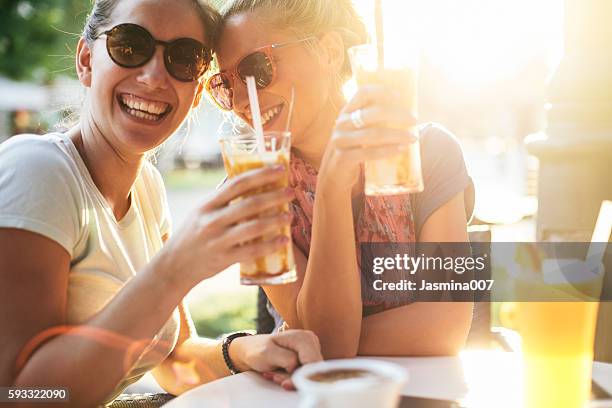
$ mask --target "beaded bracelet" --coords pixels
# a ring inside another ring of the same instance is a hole
[[[245,332],[235,332],[225,337],[222,344],[222,352],[224,360],[231,374],[234,375],[240,373],[240,371],[234,365],[230,358],[229,353],[229,347],[232,341],[237,338],[252,335],[251,333]]]

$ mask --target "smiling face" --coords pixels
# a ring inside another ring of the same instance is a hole
[[[106,49],[106,36],[102,36],[91,44],[91,48],[84,44],[78,55],[79,63],[89,70],[84,74],[79,66],[79,76],[82,83],[89,88],[87,103],[88,117],[113,148],[125,155],[142,154],[160,145],[177,129],[187,116],[197,96],[199,81],[182,82],[170,76],[164,64],[164,47],[157,45],[153,58],[144,65],[137,68],[123,68],[112,61]],[[121,23],[132,23],[144,27],[157,40],[170,41],[180,38],[193,38],[208,46],[204,27],[191,0],[131,0],[119,1],[111,16],[111,24],[100,31],[106,31]]]
[[[295,89],[295,102],[291,125],[292,137],[292,145],[298,147],[305,142],[304,135],[321,116],[323,112],[329,111],[332,89],[330,85],[331,76],[328,67],[314,49],[305,42],[296,42],[295,44],[272,50],[271,53],[276,69],[274,78],[270,85],[257,91],[264,130],[284,130],[286,126],[293,85]],[[268,45],[291,42],[303,39],[288,32],[271,28],[263,23],[260,17],[252,13],[243,13],[231,17],[226,21],[217,46],[216,55],[220,70],[232,72],[243,58],[257,49]],[[252,123],[247,88],[241,80],[234,75],[231,80],[233,89],[233,109],[236,114],[248,123]]]

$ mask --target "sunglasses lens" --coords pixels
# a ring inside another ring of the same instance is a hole
[[[264,52],[255,52],[245,57],[238,65],[237,70],[242,80],[246,82],[246,76],[254,76],[258,90],[264,88],[272,82],[273,76],[273,66],[272,62]]]
[[[180,39],[173,42],[168,48],[165,55],[167,68],[171,75],[181,81],[192,81],[198,78],[205,72],[208,67],[210,59],[208,52],[201,43],[192,39]]]
[[[143,28],[137,25],[131,24],[122,24],[112,29],[107,38],[107,48],[110,56],[117,64],[126,67],[137,67],[147,62],[155,52],[155,44],[150,34]]]
[[[217,73],[210,78],[207,84],[207,88],[210,94],[221,108],[225,110],[232,110],[233,106],[233,92],[229,78],[223,73]]]

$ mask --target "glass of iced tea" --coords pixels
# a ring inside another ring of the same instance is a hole
[[[286,169],[285,176],[277,183],[249,193],[249,195],[289,187],[290,132],[264,132],[265,151],[258,150],[255,134],[250,132],[243,133],[222,135],[221,142],[224,165],[229,179],[249,170],[267,166],[284,165]],[[286,235],[289,239],[288,243],[277,252],[245,262],[240,263],[240,280],[243,285],[276,285],[294,282],[297,278],[292,248],[290,228],[288,226],[262,239],[271,239],[279,235]],[[289,211],[288,203],[261,214],[267,216]]]
[[[412,112],[415,118],[417,115],[417,81],[418,65],[416,52],[406,52],[401,55],[394,54],[394,59],[385,60],[384,69],[378,66],[376,46],[367,44],[349,48],[349,55],[354,77],[358,86],[377,84],[386,86],[399,94],[401,103]],[[420,147],[418,141],[411,144],[399,147],[397,155],[391,158],[366,161],[365,166],[365,195],[391,195],[420,192],[423,190],[423,184],[420,155]],[[406,129],[403,125],[390,123],[387,126],[411,131],[417,137],[418,131],[416,126]]]

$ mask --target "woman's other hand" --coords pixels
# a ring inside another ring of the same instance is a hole
[[[294,389],[289,376],[295,369],[304,364],[321,361],[322,357],[318,338],[313,332],[305,330],[288,330],[282,332],[266,335],[245,336],[235,339],[231,344],[229,349],[230,357],[238,369],[242,371],[252,370],[261,372],[266,379],[273,381],[287,389]]]
[[[401,102],[401,95],[393,90],[381,85],[366,85],[361,87],[355,95],[345,106],[338,117],[332,138],[326,150],[319,173],[318,187],[346,190],[350,190],[359,178],[359,166],[366,160],[383,159],[396,155],[401,147],[416,142],[416,136],[412,131],[416,125],[416,119],[407,105]]]
[[[168,241],[159,256],[164,257],[174,276],[170,277],[171,281],[180,286],[189,285],[188,290],[202,280],[211,277],[235,263],[245,261],[272,253],[286,245],[288,238],[279,234],[281,229],[289,225],[290,219],[289,215],[274,210],[294,199],[291,189],[280,189],[256,193],[266,186],[277,185],[286,174],[286,168],[279,166],[251,170],[229,180],[197,209],[191,215],[180,230]]]

